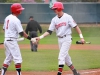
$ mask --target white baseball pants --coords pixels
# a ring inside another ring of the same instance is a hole
[[[13,60],[15,64],[18,63],[22,63],[22,57],[20,51],[19,44],[18,46],[17,40],[11,39],[14,41],[7,41],[7,39],[5,39],[4,43],[5,49],[5,53],[6,57],[4,61],[4,64],[10,65],[11,61]]]
[[[70,48],[72,40],[70,39],[72,38],[71,35],[66,35],[66,37],[60,38],[58,36],[59,49],[60,49],[58,59],[58,64],[60,65],[64,65],[67,64],[65,65],[70,66],[72,64],[71,57],[70,57],[68,52]]]

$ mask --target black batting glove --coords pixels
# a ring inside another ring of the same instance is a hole
[[[31,40],[31,37],[29,36],[26,38],[29,40]]]

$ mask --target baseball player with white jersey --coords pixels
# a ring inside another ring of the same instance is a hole
[[[85,41],[83,37],[82,33],[80,29],[77,25],[73,19],[71,15],[68,14],[63,12],[63,10],[64,8],[62,3],[60,2],[55,2],[53,5],[52,10],[57,14],[52,20],[48,30],[42,35],[38,37],[36,37],[37,41],[38,41],[43,38],[47,36],[47,35],[51,35],[51,34],[55,29],[56,31],[56,36],[58,37],[59,49],[60,49],[58,59],[58,64],[59,66],[57,75],[61,75],[63,70],[64,65],[66,64],[72,71],[74,75],[80,75],[74,67],[71,60],[71,57],[70,57],[68,52],[70,48],[72,40],[72,36],[71,35],[72,33],[71,28],[75,28],[78,33],[80,37],[80,40],[84,45]]]
[[[13,14],[8,15],[5,19],[3,29],[5,33],[5,38],[4,42],[5,50],[6,57],[3,64],[1,75],[5,75],[6,72],[8,67],[9,67],[10,64],[12,60],[14,61],[16,70],[17,71],[17,75],[21,75],[21,69],[22,57],[20,51],[19,44],[18,46],[17,39],[19,34],[24,37],[30,40],[32,39],[23,31],[23,30],[20,20],[16,17],[19,17],[17,16],[21,14],[22,10],[24,10],[24,9],[20,3],[15,3],[11,5],[11,13]]]

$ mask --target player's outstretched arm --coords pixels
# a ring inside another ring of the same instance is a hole
[[[30,40],[32,39],[30,38],[32,37],[28,36],[28,33],[27,35],[25,31],[24,31],[19,33],[20,35],[21,36],[22,36]]]
[[[36,37],[37,42],[38,41],[43,38],[51,34],[48,33],[50,32],[45,32],[45,33],[38,37]]]
[[[31,41],[34,43],[38,43],[40,39],[41,39],[51,34],[51,32],[47,32],[49,31],[46,32],[40,36],[39,37],[31,38]]]
[[[38,37],[32,38],[31,39],[32,42],[39,42],[39,40],[49,35],[49,32],[45,32],[45,33]]]
[[[49,35],[49,34],[50,33],[46,32],[40,36],[38,37],[41,39]]]

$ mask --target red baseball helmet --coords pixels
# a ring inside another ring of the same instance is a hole
[[[60,2],[55,2],[53,5],[52,9],[55,10],[53,9],[57,9],[59,11],[63,10],[64,8],[63,4]]]
[[[15,3],[11,5],[11,12],[15,14],[20,14],[21,11],[24,10],[24,9],[20,3]]]

